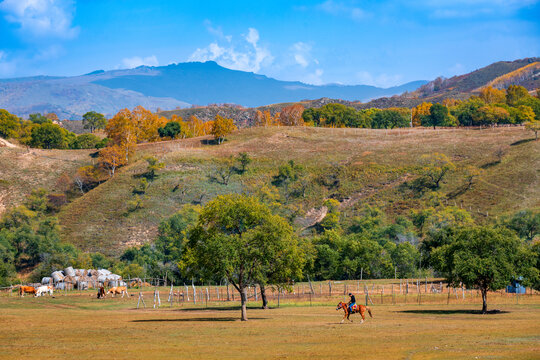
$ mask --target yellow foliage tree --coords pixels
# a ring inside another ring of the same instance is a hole
[[[218,114],[213,122],[212,126],[211,133],[215,138],[218,142],[218,145],[222,143],[225,137],[233,131],[237,129],[234,124],[233,119],[223,117]]]
[[[412,109],[412,122],[413,126],[420,126],[421,124],[421,117],[423,116],[430,115],[430,109],[432,105],[432,103],[426,102],[422,102],[422,103]]]
[[[535,134],[535,139],[537,142],[538,138],[538,131],[540,131],[540,121],[536,120],[525,123],[526,130],[527,129],[533,131]]]
[[[137,130],[137,141],[156,141],[159,139],[158,128],[163,127],[168,121],[165,117],[161,117],[155,114],[141,106],[136,106],[138,107],[134,108],[131,114],[131,118],[135,125]]]
[[[273,117],[269,110],[265,110],[263,113],[259,110],[258,110],[256,111],[255,124],[257,126],[261,126],[265,127],[270,126],[276,126],[280,125],[280,113],[276,113]]]
[[[489,86],[482,88],[480,91],[479,98],[487,104],[503,103],[505,102],[506,94],[504,90],[499,90],[490,86]]]
[[[447,98],[442,101],[442,104],[448,108],[456,106],[462,103],[462,101],[457,99],[451,98]]]
[[[210,131],[207,124],[203,121],[198,118],[194,115],[193,116],[192,114],[187,122],[187,132],[191,135],[187,137],[195,137],[207,135]]]

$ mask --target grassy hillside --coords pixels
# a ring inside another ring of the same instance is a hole
[[[7,208],[18,204],[30,193],[32,189],[43,187],[50,192],[60,192],[62,185],[60,180],[62,176],[72,176],[79,167],[92,163],[92,159],[89,155],[94,151],[88,150],[55,150],[29,149],[18,147],[0,147],[0,215]]]
[[[540,142],[528,141],[533,135],[520,127],[477,130],[467,129],[408,129],[390,130],[307,128],[281,128],[246,128],[230,136],[222,146],[211,145],[207,138],[198,138],[140,145],[136,161],[119,171],[115,177],[67,205],[59,214],[63,238],[85,249],[118,255],[126,246],[151,241],[156,235],[159,222],[174,213],[184,204],[203,204],[218,194],[234,192],[246,192],[269,198],[276,197],[276,189],[270,184],[279,166],[292,159],[306,168],[305,196],[291,197],[286,203],[287,215],[298,224],[307,215],[315,214],[326,198],[331,197],[341,202],[340,209],[343,222],[349,221],[366,204],[378,205],[391,219],[400,214],[409,215],[411,210],[430,203],[425,196],[421,198],[403,190],[403,183],[416,178],[420,168],[420,157],[425,154],[445,153],[459,168],[440,189],[443,204],[460,206],[469,210],[480,221],[525,208],[540,207],[540,184],[538,170],[540,166]],[[131,192],[146,168],[145,155],[154,155],[166,164],[149,187],[141,209],[130,212],[126,203],[135,196]],[[254,160],[245,174],[232,176],[227,186],[212,179],[220,167],[239,152],[247,152]],[[451,200],[445,200],[446,195],[460,188],[465,182],[463,168],[466,164],[484,168],[484,173],[473,188]],[[339,189],[330,189],[322,183],[334,173],[340,184]],[[499,149],[504,153],[499,163],[496,154]]]

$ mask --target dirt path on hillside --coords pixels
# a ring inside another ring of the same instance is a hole
[[[17,146],[13,144],[2,138],[0,138],[0,147],[4,147],[17,148]]]

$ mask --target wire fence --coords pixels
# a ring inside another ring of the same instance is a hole
[[[369,305],[409,305],[413,304],[424,305],[482,304],[482,297],[479,289],[469,289],[465,287],[450,287],[441,279],[426,279],[360,280],[307,282],[298,283],[285,287],[269,285],[262,288],[258,285],[248,286],[247,291],[247,303],[262,305],[263,291],[270,306],[277,307],[284,305],[301,305],[308,306],[327,305],[334,302],[347,301],[349,292],[354,294],[358,303]],[[150,306],[154,308],[180,306],[210,307],[226,305],[236,306],[240,301],[240,293],[231,285],[205,285],[185,284],[177,285],[161,278],[136,278],[122,280],[126,285],[126,293],[116,293],[127,301],[137,298],[137,308]],[[488,293],[488,303],[493,305],[498,304],[512,304],[535,303],[540,301],[540,292],[528,288],[525,294],[509,293],[504,290]],[[94,293],[100,284],[82,290],[75,284],[66,284],[63,288],[55,291],[54,296],[87,295]],[[19,285],[0,288],[0,296],[18,296]]]

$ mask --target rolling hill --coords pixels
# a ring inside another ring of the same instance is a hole
[[[117,255],[127,246],[148,242],[155,238],[159,222],[170,216],[184,204],[204,204],[216,195],[237,192],[274,196],[270,184],[279,166],[290,160],[302,165],[308,173],[305,195],[289,199],[287,206],[295,210],[288,215],[300,229],[314,220],[310,218],[320,213],[324,200],[330,197],[339,201],[343,222],[351,221],[366,203],[380,207],[389,219],[411,214],[411,210],[427,206],[436,198],[418,198],[403,190],[404,184],[416,177],[421,167],[421,155],[444,152],[458,167],[441,187],[442,204],[468,209],[479,222],[523,209],[538,209],[540,205],[540,192],[538,169],[540,165],[540,142],[531,141],[532,134],[520,127],[477,130],[465,129],[400,129],[388,130],[272,127],[242,129],[231,135],[222,146],[212,145],[206,137],[138,145],[135,161],[118,171],[113,178],[65,205],[58,214],[64,239],[83,249]],[[73,177],[77,168],[94,162],[90,150],[28,150],[20,148],[0,147],[0,212],[19,203],[32,188],[43,187],[54,193],[62,192],[62,177]],[[165,166],[151,183],[143,199],[143,207],[135,211],[128,211],[128,203],[134,196],[133,191],[146,167],[144,156],[156,156]],[[220,168],[240,152],[246,152],[254,159],[245,175],[233,175],[227,185],[215,180]],[[482,168],[484,172],[472,188],[448,200],[448,195],[463,187],[467,164]],[[338,176],[340,188],[330,191],[323,183],[328,176]],[[497,154],[502,148],[503,156],[499,162]]]
[[[80,119],[85,112],[94,110],[110,116],[123,108],[132,108],[140,104],[151,110],[183,108],[192,104],[205,105],[215,103],[231,103],[251,107],[279,102],[328,97],[364,101],[383,96],[390,96],[414,90],[427,81],[416,81],[387,89],[364,85],[347,86],[339,85],[329,85],[315,86],[299,82],[281,81],[257,74],[227,69],[214,62],[209,61],[204,63],[196,62],[173,64],[167,66],[153,67],[142,66],[134,69],[105,71],[99,70],[85,75],[70,77],[49,77],[45,76],[0,80],[0,107],[20,116],[26,116],[35,112],[55,112],[62,119]]]

